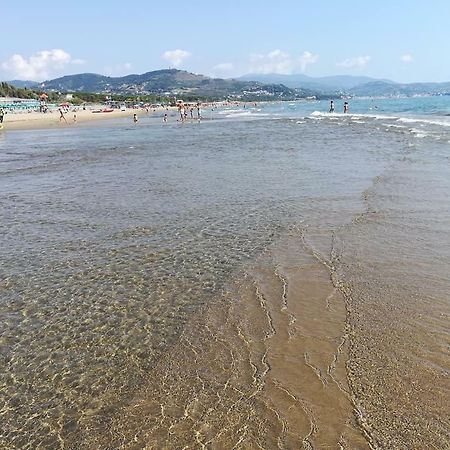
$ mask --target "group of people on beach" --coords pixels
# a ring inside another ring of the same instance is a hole
[[[348,113],[349,111],[349,105],[347,101],[345,101],[343,107],[343,111],[344,113]],[[330,102],[330,107],[329,111],[330,113],[334,113],[335,109],[334,106],[334,102],[332,99]]]
[[[178,121],[183,122],[187,121],[190,116],[191,121],[195,119],[199,120],[202,118],[200,108],[201,110],[201,105],[200,101],[195,104],[185,104],[180,101],[177,105],[179,116]],[[58,109],[59,115],[59,121],[68,124],[65,116],[68,111],[64,108],[61,105]],[[335,105],[333,100],[330,101],[329,113],[335,113]],[[2,125],[4,118],[5,112],[3,108],[0,108],[0,125]],[[349,110],[349,104],[346,100],[343,105],[343,112],[348,114]],[[164,123],[168,122],[169,115],[166,111],[163,116],[163,121]],[[134,124],[138,122],[138,116],[134,112],[133,117]],[[78,117],[74,113],[73,121],[76,122]],[[194,117],[194,109],[196,109],[196,117]],[[167,106],[165,110],[168,110]]]
[[[190,114],[190,119],[194,119],[194,107],[189,105],[185,105],[181,101],[178,105],[178,109],[180,116],[180,121],[183,122],[187,120],[188,118],[188,110]],[[200,106],[200,102],[196,102],[197,116],[197,120],[201,120]]]
[[[202,118],[201,113],[201,103],[197,102],[195,106],[196,112],[196,117],[194,117],[194,106],[187,104],[186,106],[183,102],[179,102],[177,106],[179,115],[181,117],[177,120],[183,122],[187,121],[189,116],[191,120],[197,119],[199,122]],[[163,122],[166,123],[168,122],[169,116],[167,112],[165,112],[163,116]],[[133,113],[133,122],[136,123],[138,122],[138,118],[137,113]],[[166,111],[169,109],[166,107]]]

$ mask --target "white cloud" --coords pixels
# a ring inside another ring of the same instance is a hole
[[[175,49],[177,50],[173,50],[165,51],[162,57],[172,65],[170,66],[176,67],[180,66],[182,64],[184,60],[191,56],[191,53],[187,51],[179,49]]]
[[[19,54],[14,54],[6,61],[2,63],[0,67],[7,72],[9,76],[13,78],[33,80],[39,81],[50,78],[51,75],[61,70],[69,64],[82,64],[86,61],[79,59],[72,59],[71,55],[62,49],[55,49],[40,51],[27,58]]]
[[[301,55],[299,59],[300,63],[300,67],[302,72],[305,72],[308,65],[316,63],[318,61],[319,55],[315,54],[312,53],[308,51],[304,51],[302,55]]]
[[[298,59],[292,58],[291,55],[279,49],[277,49],[265,54],[254,54],[250,55],[250,66],[249,73],[258,73],[262,74],[273,73],[289,75],[296,71],[300,70],[301,72],[305,72],[308,66],[317,62],[320,56],[309,51],[304,51]]]
[[[338,68],[339,67],[350,68],[361,68],[367,65],[371,59],[371,57],[369,56],[358,56],[360,57],[356,57],[348,58],[341,62],[337,63]]]
[[[82,65],[86,63],[86,61],[82,59],[78,58],[77,59],[73,59],[71,62],[72,64],[77,65]]]
[[[211,68],[210,75],[214,77],[230,77],[235,68],[233,63],[220,63]]]
[[[126,63],[110,66],[106,66],[103,70],[103,71],[106,75],[114,77],[117,76],[122,76],[130,74],[130,71],[133,65],[129,62],[124,62]]]
[[[269,73],[286,74],[291,74],[294,68],[294,64],[290,55],[278,49],[272,51],[267,54],[254,54],[250,55],[250,73],[254,73],[265,74]]]
[[[409,63],[414,61],[413,56],[410,54],[405,54],[401,56],[400,59],[402,62]]]
[[[212,70],[216,72],[228,72],[233,70],[234,69],[234,65],[231,63],[221,63],[216,65],[215,65]]]

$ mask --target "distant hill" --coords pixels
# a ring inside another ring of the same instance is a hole
[[[40,84],[41,89],[65,92],[86,92],[137,95],[156,94],[160,95],[197,96],[215,98],[221,98],[232,97],[244,99],[256,98],[263,99],[291,99],[312,96],[317,93],[307,89],[293,89],[278,83],[264,83],[252,80],[248,81],[214,78],[174,69],[152,71],[142,74],[133,74],[122,77],[110,77],[98,74],[86,73],[66,76],[44,82]]]
[[[372,78],[364,76],[340,76],[312,77],[301,74],[286,75],[274,74],[252,74],[236,79],[227,79],[213,78],[176,69],[166,69],[139,74],[132,74],[121,77],[112,77],[91,73],[85,73],[65,76],[40,83],[29,81],[14,80],[8,83],[18,88],[41,89],[52,92],[78,92],[102,94],[117,94],[129,96],[150,95],[190,98],[199,97],[213,99],[235,98],[245,100],[287,100],[312,97],[319,98],[334,98],[342,96],[402,96],[425,95],[450,95],[450,83],[397,83],[389,80]]]
[[[34,88],[38,87],[39,83],[35,81],[25,80],[9,80],[11,81],[6,81],[6,83],[17,88]]]
[[[403,96],[426,95],[450,95],[450,82],[438,83],[410,83],[406,84],[398,83],[387,83],[383,81],[374,81],[372,82],[353,87],[351,90],[352,95],[359,96]]]
[[[402,96],[425,95],[448,95],[450,92],[450,82],[438,83],[397,83],[390,80],[382,79],[376,79],[364,76],[344,76],[311,77],[301,74],[286,75],[272,74],[252,74],[239,78],[241,80],[254,80],[266,83],[281,83],[286,86],[295,89],[303,88],[317,91],[323,94],[332,92],[335,96],[341,95],[364,96]]]
[[[290,88],[303,88],[322,91],[322,92],[339,91],[350,91],[355,87],[359,85],[371,82],[380,81],[370,77],[364,76],[352,76],[348,75],[319,77],[312,77],[302,74],[283,75],[279,74],[249,74],[239,78],[239,80],[247,81],[252,80],[268,83],[281,83]],[[383,82],[390,83],[394,83],[388,80],[382,80]]]
[[[351,90],[355,87],[359,85],[376,81],[381,81],[390,84],[394,83],[393,81],[384,79],[380,80],[365,76],[358,76],[343,75],[339,76],[329,76],[316,78],[319,82],[328,86],[336,86],[342,89]]]
[[[29,99],[38,99],[38,93],[28,88],[23,88],[17,87],[5,82],[0,82],[0,97],[18,98]]]

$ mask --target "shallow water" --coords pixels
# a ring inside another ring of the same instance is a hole
[[[0,413],[3,421],[0,446],[11,448],[256,448],[425,448],[446,448],[450,441],[447,413],[449,409],[449,280],[450,244],[449,165],[450,146],[436,124],[426,124],[426,137],[396,126],[399,120],[316,115],[306,119],[219,120],[163,126],[159,122],[142,120],[136,128],[123,123],[74,129],[8,133],[0,139],[1,341]]]

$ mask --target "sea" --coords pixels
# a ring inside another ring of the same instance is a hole
[[[244,103],[202,107],[202,120],[178,121],[175,111],[164,124],[161,111],[139,112],[139,121],[116,119],[43,130],[9,131],[6,123],[0,137],[0,449],[450,449],[450,96],[384,99],[349,99],[349,113],[342,114],[343,101],[336,101],[332,115],[327,101]]]

